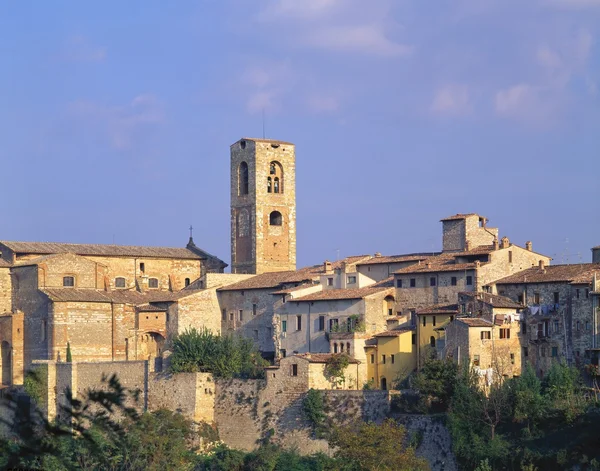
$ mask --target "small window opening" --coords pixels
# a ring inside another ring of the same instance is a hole
[[[281,226],[283,221],[282,214],[278,211],[274,211],[270,213],[269,217],[269,221],[270,225],[275,226]]]
[[[124,277],[119,277],[115,278],[115,287],[118,288],[125,288],[126,286],[126,281]]]
[[[149,278],[148,283],[149,288],[158,288],[159,286],[159,282],[157,278]]]
[[[190,278],[185,278],[184,285],[185,283],[185,287],[189,286],[191,281]]]
[[[67,276],[63,277],[63,286],[66,287],[74,287],[75,285],[75,280],[74,276]]]

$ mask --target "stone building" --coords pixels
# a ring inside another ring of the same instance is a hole
[[[458,308],[457,304],[438,304],[417,310],[413,318],[416,329],[416,356],[417,368],[421,368],[427,358],[432,356],[443,357],[445,350],[445,328],[454,320],[458,313]]]
[[[459,312],[455,320],[446,326],[445,331],[446,342],[444,356],[452,358],[459,364],[467,364],[474,368],[490,382],[499,377],[511,377],[520,375],[523,362],[527,361],[524,346],[526,342],[521,332],[522,311],[525,306],[506,297],[484,292],[476,293],[460,293],[459,298]]]
[[[243,138],[231,146],[231,249],[232,273],[248,273],[259,274],[267,272],[296,270],[296,213],[295,190],[295,146],[288,142],[263,139]]]
[[[456,303],[459,292],[470,291],[481,291],[488,285],[494,281],[537,265],[541,262],[548,264],[551,258],[532,251],[531,241],[527,243],[525,249],[511,243],[505,236],[499,242],[497,236],[498,230],[487,228],[485,224],[486,218],[475,214],[459,214],[442,220],[443,226],[443,252],[412,265],[395,271],[394,275],[396,290],[397,310],[403,313],[414,313],[417,309],[432,305]]]
[[[526,355],[541,375],[547,371],[553,361],[563,360],[570,364],[580,364],[584,362],[584,357],[591,358],[600,347],[599,296],[600,263],[586,264],[558,265],[547,266],[541,262],[540,265],[495,281],[490,287],[491,291],[508,297],[527,306],[524,313],[523,334],[527,336],[528,345],[524,346]]]
[[[0,242],[2,265],[0,269],[0,295],[5,314],[0,317],[0,342],[2,346],[1,364],[3,384],[18,384],[22,382],[24,371],[36,360],[66,360],[67,344],[76,361],[108,361],[158,358],[169,333],[169,325],[178,325],[180,320],[185,322],[185,312],[179,313],[173,305],[202,289],[198,284],[211,271],[222,272],[226,264],[217,258],[197,248],[191,239],[186,248],[176,248],[81,244],[36,243],[24,242]],[[195,318],[194,325],[202,326],[203,318]],[[181,302],[181,308],[185,307],[187,300]]]

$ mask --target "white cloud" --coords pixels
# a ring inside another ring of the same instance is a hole
[[[87,101],[74,102],[69,105],[69,112],[80,120],[87,120],[96,128],[105,133],[111,146],[121,150],[134,146],[136,136],[140,131],[164,121],[162,106],[155,96],[150,94],[135,96],[128,104],[116,106],[109,106]]]
[[[495,109],[498,115],[506,118],[510,118],[528,125],[539,126],[543,127],[553,123],[557,117],[558,111],[562,108],[563,102],[563,96],[556,94],[554,89],[546,87],[535,86],[528,83],[520,83],[509,88],[497,91],[495,98]]]
[[[77,35],[69,38],[66,42],[60,57],[64,60],[72,62],[101,62],[105,60],[107,56],[106,48],[92,45],[86,37],[81,35]]]
[[[437,89],[430,108],[432,112],[442,115],[446,114],[461,115],[469,113],[472,109],[470,98],[469,89],[466,85],[454,84],[449,84]]]
[[[315,47],[332,51],[345,52],[354,52],[382,56],[401,56],[410,54],[414,49],[410,46],[398,43],[388,38],[384,29],[381,25],[375,24],[367,24],[369,25],[349,26],[333,26],[313,31],[306,35],[304,42]]]

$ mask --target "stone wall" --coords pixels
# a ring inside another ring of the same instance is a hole
[[[0,267],[0,313],[11,312],[12,310],[12,283],[11,279],[10,268],[6,267]]]

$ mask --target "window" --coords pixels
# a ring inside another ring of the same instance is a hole
[[[118,288],[125,288],[126,286],[126,282],[125,278],[121,277],[117,277],[116,279],[115,277],[115,287]]]
[[[227,320],[227,315],[225,307],[223,310],[222,308],[222,320],[225,321]]]
[[[590,327],[590,323],[591,322],[587,321],[585,323],[585,330],[588,331],[589,331],[591,326]]]
[[[280,192],[279,179],[280,178],[276,177],[274,179],[273,185],[274,193],[278,193]]]
[[[416,287],[416,280],[415,278],[411,278],[410,281],[410,286],[411,288]]]
[[[339,324],[339,320],[337,319],[330,319],[329,322],[329,328],[330,332],[335,331]]]
[[[436,344],[436,341],[434,336],[431,336],[430,339],[430,346],[434,348],[435,348]]]
[[[185,278],[184,282],[185,286],[185,287],[189,286],[191,281],[190,282],[190,278]]]
[[[423,316],[422,320],[422,324],[424,328],[426,325],[426,316]]]
[[[302,329],[302,317],[301,315],[297,315],[296,318],[296,330],[301,331]]]
[[[457,284],[457,277],[453,276],[452,278],[451,276],[451,286],[456,286]]]
[[[47,322],[46,320],[42,320],[41,323],[41,341],[45,341],[46,339],[47,326]]]
[[[272,193],[272,179],[273,178],[269,177],[267,179],[267,191],[268,193]]]
[[[274,162],[271,162],[270,165],[270,169],[269,171],[270,175],[275,175],[276,173],[276,166]]]
[[[513,262],[513,253],[512,251],[508,251],[508,261],[511,265]]]
[[[430,286],[434,287],[435,285],[436,287],[436,278],[434,277],[430,277]]]
[[[579,299],[580,295],[580,289],[576,289],[576,298]]]
[[[234,320],[234,314],[235,313],[231,312],[229,314],[229,319],[232,323]]]
[[[143,262],[139,264],[140,270],[141,272],[145,272],[145,262],[144,264]]]
[[[542,357],[546,357],[546,347],[541,347],[541,355]]]
[[[393,308],[388,308],[388,315],[391,316],[393,315]]]
[[[487,340],[491,339],[491,331],[481,331],[480,336],[482,341],[483,340]]]
[[[248,182],[249,180],[249,176],[248,165],[246,162],[242,161],[239,166],[238,173],[238,195],[248,195],[249,186]]]
[[[159,286],[158,279],[156,278],[149,278],[148,283],[148,287],[151,288],[158,288]]]
[[[285,320],[283,320],[281,324],[282,328],[282,332],[287,332],[287,321]]]
[[[297,364],[293,364],[292,367],[292,373],[291,371],[292,376],[297,376],[298,374],[298,366]]]
[[[519,294],[517,299],[520,304],[523,304],[524,302],[524,294]]]
[[[63,286],[66,287],[74,287],[75,285],[75,280],[74,276],[67,276],[63,277]]]
[[[252,312],[253,316],[256,316],[257,312],[257,304],[253,304],[252,307]]]
[[[253,330],[253,336],[254,340],[258,340],[259,336],[258,330],[254,329],[256,330]]]
[[[473,358],[473,366],[479,366],[480,364],[480,355],[474,355]]]
[[[580,321],[576,321],[576,330],[579,331],[581,330]]]
[[[394,354],[391,354],[390,357],[391,364],[394,364],[395,360]]]
[[[325,329],[325,316],[319,316],[319,326],[318,330],[320,331],[324,331]]]
[[[534,304],[540,304],[540,294],[538,293],[534,293]]]
[[[243,310],[239,310],[239,321],[243,321]]]
[[[557,304],[559,303],[559,292],[554,292],[553,295],[554,303]]]
[[[467,286],[471,286],[473,285],[472,276],[467,276],[466,279],[466,284]]]
[[[396,283],[397,288],[402,288],[402,279],[398,279],[397,278]]]
[[[355,284],[356,282],[356,276],[348,276],[347,283],[350,284]]]
[[[500,330],[499,328],[500,339],[510,339],[510,328],[501,328]]]
[[[329,277],[331,278],[327,278],[327,285],[329,286],[333,286],[333,278]]]
[[[586,291],[586,298],[589,298],[589,289],[584,290]]]
[[[521,332],[522,334],[526,334],[527,332],[527,326],[526,322],[523,321],[521,324]]]
[[[411,337],[411,343],[412,345],[416,345],[416,334],[413,333]]]
[[[512,365],[516,364],[515,363],[515,355],[514,353],[510,353],[510,360]]]
[[[269,171],[268,182],[272,181],[272,189],[273,193],[284,193],[283,182],[283,169],[278,162],[271,162],[269,165]]]
[[[287,357],[286,356],[286,349],[281,349],[280,351],[282,359],[283,358]]]
[[[432,326],[434,326],[435,328],[436,324],[436,316],[432,316]]]
[[[269,224],[273,226],[282,226],[283,219],[282,214],[278,211],[274,211],[270,213],[269,218]]]
[[[523,347],[523,355],[524,357],[528,357],[528,347]]]
[[[554,357],[558,357],[558,347],[555,346],[553,347],[552,348],[551,356]]]
[[[559,322],[558,320],[554,320],[554,332],[557,333],[559,332]]]
[[[335,343],[333,345],[333,353],[338,353],[338,345],[339,344]]]
[[[375,355],[373,354],[370,355],[371,363],[374,364],[375,362]]]
[[[384,353],[382,356],[382,363],[385,364],[386,364],[386,356]]]

